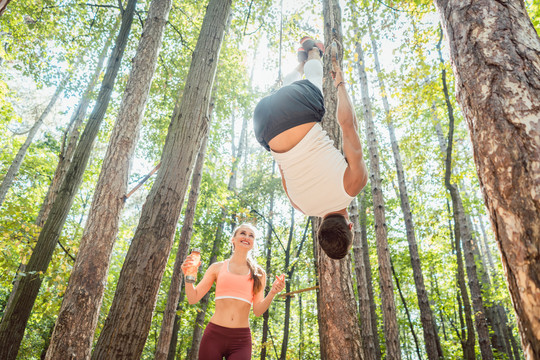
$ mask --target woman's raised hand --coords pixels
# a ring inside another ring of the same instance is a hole
[[[273,282],[272,287],[270,291],[271,292],[275,294],[279,293],[280,292],[284,289],[285,283],[285,274],[280,275],[282,276],[276,276],[276,280]]]

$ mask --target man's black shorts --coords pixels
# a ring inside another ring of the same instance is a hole
[[[325,112],[323,96],[320,90],[312,83],[308,80],[300,80],[281,88],[274,93],[262,99],[256,106],[253,117],[255,134],[258,141],[266,150],[270,150],[268,142],[277,135],[284,131],[299,125],[311,122],[320,122]]]

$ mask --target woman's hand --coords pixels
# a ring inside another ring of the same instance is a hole
[[[187,256],[187,257],[181,266],[184,276],[188,270],[189,269],[194,267],[198,268],[201,264],[201,262],[199,259],[198,263],[195,263],[195,260],[194,260],[192,255],[191,254]]]
[[[280,275],[282,276],[276,276],[276,280],[273,283],[270,292],[274,294],[274,295],[280,292],[284,289],[285,283],[285,274]]]

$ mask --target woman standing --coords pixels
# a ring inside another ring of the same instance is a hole
[[[185,282],[186,295],[190,304],[195,304],[209,291],[215,281],[216,285],[215,304],[215,311],[203,334],[199,350],[199,360],[220,360],[224,358],[228,360],[247,360],[251,359],[252,344],[249,323],[249,313],[252,306],[255,316],[260,316],[268,309],[275,295],[284,288],[285,280],[285,275],[277,276],[268,295],[264,297],[264,290],[266,283],[266,275],[261,267],[256,264],[249,254],[254,246],[256,230],[251,224],[242,224],[236,228],[231,239],[233,250],[232,256],[228,259],[211,265],[198,285]],[[183,264],[182,269],[185,275],[189,268],[200,265],[189,255]]]

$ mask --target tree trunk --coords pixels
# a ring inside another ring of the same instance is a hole
[[[320,290],[318,299],[319,319],[319,328],[321,348],[321,356],[323,360],[334,359],[338,356],[344,359],[362,359],[362,346],[358,321],[351,274],[351,259],[350,255],[339,261],[330,259],[319,247],[316,252],[318,264],[317,266]],[[337,147],[340,148],[342,141],[336,117],[337,101],[337,93],[330,76],[325,76],[323,85],[326,113],[322,122],[324,128]],[[337,2],[328,0],[323,0],[324,32],[325,43],[329,45],[334,38],[341,43],[343,39],[341,29],[341,10]],[[324,64],[324,73],[329,74],[332,68],[330,57],[326,54]],[[321,220],[317,218],[313,223],[314,232],[316,233]],[[342,48],[339,58],[342,58]]]
[[[366,266],[363,257],[362,230],[359,220],[359,211],[363,212],[365,217],[365,207],[358,208],[356,198],[351,202],[350,209],[350,219],[354,227],[353,249],[356,279],[359,302],[359,310],[361,335],[364,343],[363,352],[365,360],[377,360],[375,345],[375,336],[372,327],[373,323],[371,317],[370,300],[368,288],[368,284],[366,278]],[[361,203],[366,192],[361,192]]]
[[[393,122],[390,113],[390,108],[386,94],[387,94],[379,61],[378,54],[378,44],[373,34],[371,22],[371,15],[367,11],[368,21],[368,28],[373,50],[376,71],[382,98],[383,105],[386,117],[386,122],[389,134],[398,180],[399,195],[401,207],[404,218],[407,238],[411,263],[420,313],[420,319],[422,324],[424,337],[424,345],[429,360],[436,360],[443,357],[443,355],[436,327],[435,319],[430,305],[422,271],[420,257],[416,240],[414,226],[402,161],[399,146],[396,137]]]
[[[456,275],[459,292],[456,293],[456,297],[458,302],[458,307],[460,319],[461,336],[460,336],[464,359],[469,360],[475,360],[475,339],[474,324],[472,318],[472,312],[468,293],[465,280],[465,272],[463,267],[463,263],[460,236],[461,238],[459,226],[456,224],[453,229],[454,234],[454,238],[452,238],[452,228],[449,224],[452,247],[456,254],[457,270]],[[448,213],[453,215],[455,224],[456,222],[456,215],[451,212],[449,204],[447,200],[447,205]],[[462,311],[465,316],[465,325],[463,321]],[[463,304],[461,303],[461,299],[463,300]],[[466,335],[464,333],[466,327]]]
[[[193,225],[202,176],[202,172],[206,151],[208,137],[204,137],[193,172],[192,183],[184,218],[179,243],[172,274],[165,311],[164,312],[159,339],[156,348],[154,360],[165,360],[169,352],[176,312],[179,302],[180,293],[179,289],[183,289],[183,279],[181,266],[188,254],[190,241],[193,230]]]
[[[376,136],[372,113],[367,80],[364,64],[364,57],[361,44],[356,42],[356,51],[358,55],[358,66],[364,110],[364,115],[370,162],[370,178],[373,200],[379,269],[383,319],[386,342],[387,354],[390,358],[398,360],[401,356],[398,325],[394,297],[389,253],[385,217],[385,211],[379,165],[378,142]]]
[[[148,333],[159,287],[173,242],[176,225],[179,219],[195,156],[209,127],[208,114],[209,101],[216,70],[220,46],[224,35],[231,2],[211,0],[208,6],[197,44],[195,48],[181,101],[177,102],[167,136],[161,161],[161,167],[151,191],[143,207],[139,223],[121,271],[117,289],[105,324],[94,350],[92,359],[113,358],[140,358]]]
[[[294,209],[291,205],[291,220],[289,230],[289,236],[285,253],[285,259],[284,268],[287,272],[287,279],[290,280],[286,282],[285,291],[288,294],[291,290],[291,284],[294,272],[294,268],[290,268],[291,250],[292,245],[292,241],[294,237]],[[283,328],[283,337],[280,357],[278,358],[281,360],[287,360],[287,352],[289,336],[290,321],[291,301],[291,296],[287,296],[285,299],[285,308]]]
[[[120,17],[118,17],[116,23],[98,57],[97,65],[84,92],[78,105],[71,118],[63,138],[61,151],[59,155],[59,160],[52,180],[35,222],[39,227],[43,227],[58,193],[60,187],[65,177],[65,175],[72,161],[73,155],[76,148],[80,133],[79,130],[86,116],[89,104],[92,99],[92,94],[102,71],[103,65],[107,54],[115,35],[117,27],[120,23]]]
[[[485,315],[486,314],[483,303],[480,285],[478,278],[472,243],[472,236],[466,218],[462,202],[456,185],[451,183],[454,122],[453,110],[448,91],[446,80],[446,72],[439,43],[437,46],[442,69],[441,76],[446,107],[449,119],[449,130],[446,150],[445,171],[445,185],[451,196],[453,208],[455,227],[459,229],[460,236],[465,258],[466,269],[475,317],[475,326],[478,333],[478,340],[483,360],[491,360],[493,356],[490,344],[489,331]]]
[[[176,312],[173,325],[171,339],[169,345],[168,351],[167,360],[174,360],[176,356],[176,351],[178,339],[178,334],[180,326],[180,317],[177,313],[182,310],[182,305],[181,305],[183,301],[185,296],[185,292],[183,287],[181,287],[179,292],[180,294],[178,300],[178,305],[176,309]]]
[[[108,63],[108,67],[93,111],[82,135],[69,168],[47,220],[39,236],[26,269],[28,275],[22,278],[15,294],[12,307],[6,310],[0,326],[0,343],[7,344],[0,349],[0,358],[8,360],[15,358],[23,336],[25,327],[42,281],[41,274],[45,273],[47,269],[62,229],[80,184],[96,137],[108,105],[116,77],[128,38],[131,27],[136,0],[130,0],[124,12],[120,31],[117,37],[115,46]]]
[[[138,139],[139,129],[152,80],[161,43],[162,36],[171,4],[171,0],[152,0],[148,15],[122,100],[118,116],[103,163],[78,253],[61,306],[46,359],[68,358],[74,356],[78,358],[88,358],[91,352],[92,343],[105,288],[111,255],[118,231],[121,212],[124,206],[131,160]]]
[[[415,331],[414,330],[414,326],[412,322],[410,313],[405,299],[400,286],[399,280],[395,272],[392,261],[391,263],[391,268],[393,276],[395,280],[397,289],[405,311],[407,317],[409,328],[413,337],[413,341],[414,340],[417,357],[420,360],[422,359],[418,338]]]
[[[199,302],[199,310],[197,313],[196,319],[193,327],[193,331],[191,347],[185,360],[198,360],[198,353],[203,334],[205,316],[207,311],[210,294],[208,291]],[[217,258],[217,254],[214,254],[211,261],[209,265],[213,264]],[[218,241],[217,237],[215,243],[219,244],[221,237]],[[213,248],[216,249],[216,246]]]
[[[479,179],[501,254],[504,269],[516,313],[524,351],[528,359],[540,359],[540,279],[537,275],[540,271],[540,193],[538,185],[540,181],[540,109],[537,104],[540,97],[540,39],[528,16],[523,1],[513,0],[505,2],[479,1],[473,3],[442,0],[435,0],[448,42],[456,79],[457,98],[462,108],[470,130],[474,157]]]
[[[269,218],[265,244],[266,260],[265,270],[266,274],[271,274],[271,268],[272,248],[271,244],[273,227],[274,198],[274,191],[272,191],[270,195],[270,202],[268,214],[270,214],[270,218]],[[260,359],[265,360],[268,346],[269,318],[269,311],[266,311],[263,315],[263,323],[261,345],[261,350]],[[271,285],[268,281],[265,291],[265,296],[268,295]],[[272,172],[271,176],[274,177],[275,171],[275,160],[273,160],[272,165]]]
[[[0,0],[0,17],[4,13],[7,7],[7,6],[11,0]]]
[[[197,315],[194,326],[191,347],[189,352],[187,358],[191,360],[196,360],[198,357],[198,353],[203,334],[204,321],[207,310],[210,293],[208,293],[200,300],[200,310]],[[245,143],[245,137],[244,135],[247,131],[247,119],[244,117],[238,148],[235,150],[234,139],[234,135],[231,142],[231,148],[233,156],[232,160],[231,173],[229,179],[227,190],[233,193],[236,189],[237,169]],[[227,217],[227,207],[222,207],[220,219],[223,219],[218,225],[213,245],[211,258],[208,265],[210,265],[217,261],[217,258],[219,251],[225,223],[224,219]],[[234,118],[233,121],[233,129],[232,134],[234,134]]]
[[[72,75],[71,72],[67,72],[55,91],[47,106],[38,119],[29,130],[27,137],[25,141],[18,151],[7,172],[0,186],[0,206],[1,206],[22,164],[27,151],[32,143],[37,132],[43,123],[44,119],[49,115]]]
[[[366,202],[365,198],[367,189],[363,189],[360,199],[359,212],[360,220],[362,252],[363,263],[366,268],[365,272],[367,288],[369,299],[369,305],[371,316],[372,329],[376,360],[381,360],[382,356],[381,351],[378,330],[378,320],[376,310],[375,295],[373,289],[372,271],[370,261],[369,246],[367,236],[367,225]]]

